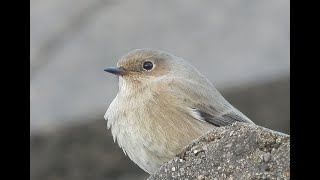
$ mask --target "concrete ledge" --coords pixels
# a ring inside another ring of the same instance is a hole
[[[273,179],[290,179],[290,136],[285,134],[257,126],[244,123],[235,123],[234,125],[214,129],[198,139],[194,141],[188,146],[176,157],[163,165],[158,172],[150,176],[148,180],[157,179],[200,179],[198,180],[211,179],[217,180],[224,179]]]

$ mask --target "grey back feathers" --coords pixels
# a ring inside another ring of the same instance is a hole
[[[168,83],[169,89],[171,89],[171,92],[167,92],[174,94],[174,97],[181,103],[177,103],[186,107],[186,114],[190,114],[194,118],[201,121],[204,121],[218,127],[223,126],[229,125],[235,122],[244,122],[253,123],[252,121],[235,108],[228,102],[225,99],[214,87],[209,81],[204,81],[206,82],[206,86],[190,80],[177,78],[173,78],[170,80],[162,80]],[[161,81],[157,83],[162,84]],[[192,96],[189,95],[192,94]]]

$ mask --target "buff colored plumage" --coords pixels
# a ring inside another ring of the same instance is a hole
[[[199,137],[212,128],[217,128],[221,126],[229,125],[237,121],[252,123],[252,121],[227,102],[219,92],[214,87],[210,81],[186,61],[167,52],[157,50],[145,49],[137,49],[129,53],[121,58],[116,67],[108,68],[104,70],[119,76],[119,91],[117,95],[110,105],[104,117],[107,121],[107,125],[111,130],[114,139],[129,157],[134,162],[144,170],[150,174],[156,172],[163,163],[171,159],[193,140]]]

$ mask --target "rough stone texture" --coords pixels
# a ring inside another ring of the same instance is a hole
[[[271,130],[258,126],[241,123],[236,123],[230,126],[215,129],[193,142],[188,146],[176,157],[162,166],[158,172],[148,178],[149,180],[158,179],[195,179],[202,180],[209,179],[218,180],[225,179],[229,180],[242,179],[250,179],[254,180],[263,179],[267,180],[290,179],[290,136],[288,135]]]

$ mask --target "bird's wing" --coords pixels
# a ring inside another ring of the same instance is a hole
[[[252,121],[231,105],[227,102],[221,94],[209,83],[205,86],[196,82],[190,81],[189,80],[173,79],[167,83],[168,89],[170,89],[174,97],[182,106],[186,107],[185,109],[186,113],[188,113],[194,118],[201,121],[205,121],[216,126],[224,126],[229,125],[235,122],[244,122],[253,123]]]
[[[199,104],[197,108],[194,108],[192,109],[194,113],[198,113],[199,117],[198,119],[196,115],[195,118],[199,120],[203,120],[216,126],[224,126],[229,125],[235,122],[251,122],[245,117],[236,112],[237,110],[228,110],[220,112],[212,112],[215,110],[211,109],[204,108],[198,107],[200,106]]]

